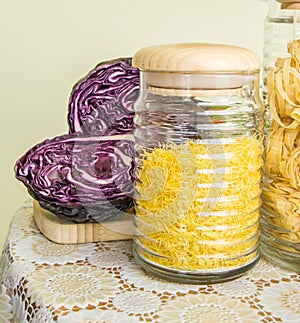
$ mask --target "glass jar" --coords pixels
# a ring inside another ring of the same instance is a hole
[[[263,109],[259,95],[259,75],[260,61],[256,54],[249,50],[234,46],[215,44],[169,44],[148,47],[140,50],[133,56],[133,66],[139,68],[141,78],[140,95],[135,105],[135,158],[134,255],[137,261],[148,271],[165,279],[186,283],[215,283],[229,280],[239,277],[256,264],[259,258],[259,218],[262,153]]]
[[[270,11],[274,11],[277,18],[272,20],[272,24],[266,25],[268,29],[265,34],[264,49],[265,57],[268,57],[269,53],[274,52],[272,60],[264,60],[265,79],[264,86],[266,95],[267,119],[266,136],[263,175],[263,186],[261,214],[262,238],[262,251],[266,258],[280,266],[300,273],[300,165],[300,99],[298,93],[300,89],[300,64],[300,55],[299,51],[300,45],[300,26],[299,22],[300,6],[300,1],[280,0],[272,0],[270,4]],[[273,39],[266,38],[268,34]],[[280,36],[276,40],[276,34]]]
[[[263,90],[262,92],[264,104],[268,106],[267,93],[267,88],[266,81],[269,70],[275,67],[276,60],[280,57],[287,57],[287,43],[291,40],[300,38],[300,10],[300,1],[294,1],[284,0],[280,1],[274,0],[268,0],[268,11],[264,21],[263,63],[262,74],[262,86]],[[281,8],[282,5],[284,9]]]

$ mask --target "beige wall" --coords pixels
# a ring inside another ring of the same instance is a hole
[[[18,157],[37,142],[67,132],[67,125],[66,121],[68,96],[74,83],[102,60],[124,56],[131,56],[138,49],[147,45],[174,42],[217,42],[234,44],[247,47],[261,54],[263,19],[266,13],[266,2],[262,0],[99,0],[21,0],[7,1],[1,0],[0,21],[0,59],[1,153],[1,177],[0,250],[4,243],[11,217],[28,195],[24,186],[14,178],[13,166]]]

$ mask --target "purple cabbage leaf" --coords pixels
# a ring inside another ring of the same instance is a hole
[[[74,133],[78,132],[85,133],[97,133],[103,135],[111,135],[128,133],[132,133],[134,128],[133,122],[134,112],[133,106],[139,94],[139,69],[131,67],[131,58],[120,58],[109,61],[102,62],[75,84],[70,94],[68,110],[68,117],[69,133]]]
[[[98,222],[112,220],[122,213],[127,211],[132,205],[133,185],[133,163],[134,147],[133,136],[129,134],[107,136],[76,134],[65,134],[52,139],[48,139],[34,146],[17,161],[14,168],[16,177],[26,186],[30,195],[39,202],[40,206],[52,212],[62,219],[72,220],[76,222]]]

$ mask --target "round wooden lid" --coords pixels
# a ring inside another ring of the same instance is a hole
[[[219,44],[197,43],[181,43],[177,44],[170,44],[151,46],[141,49],[133,56],[132,65],[143,70],[157,71],[184,72],[235,72],[252,71],[260,69],[261,65],[261,61],[258,55],[252,51],[248,49],[236,46]]]
[[[280,4],[281,2],[281,7],[282,9],[293,10],[300,10],[300,0],[277,0]]]

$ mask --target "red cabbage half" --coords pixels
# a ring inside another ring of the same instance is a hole
[[[139,69],[131,67],[131,58],[120,58],[114,60],[103,62],[99,64],[83,78],[75,84],[70,94],[68,115],[69,133],[74,133],[78,132],[85,133],[98,133],[102,135],[106,135],[128,133],[132,133],[133,129],[133,120],[134,114],[133,105],[137,98],[139,90]]]
[[[132,135],[117,135],[108,137],[77,134],[67,134],[50,139],[38,144],[32,148],[16,162],[14,170],[17,178],[24,183],[30,193],[39,203],[42,207],[56,214],[59,218],[71,220],[78,222],[97,222],[110,220],[132,206],[133,184],[133,161],[134,147]]]

